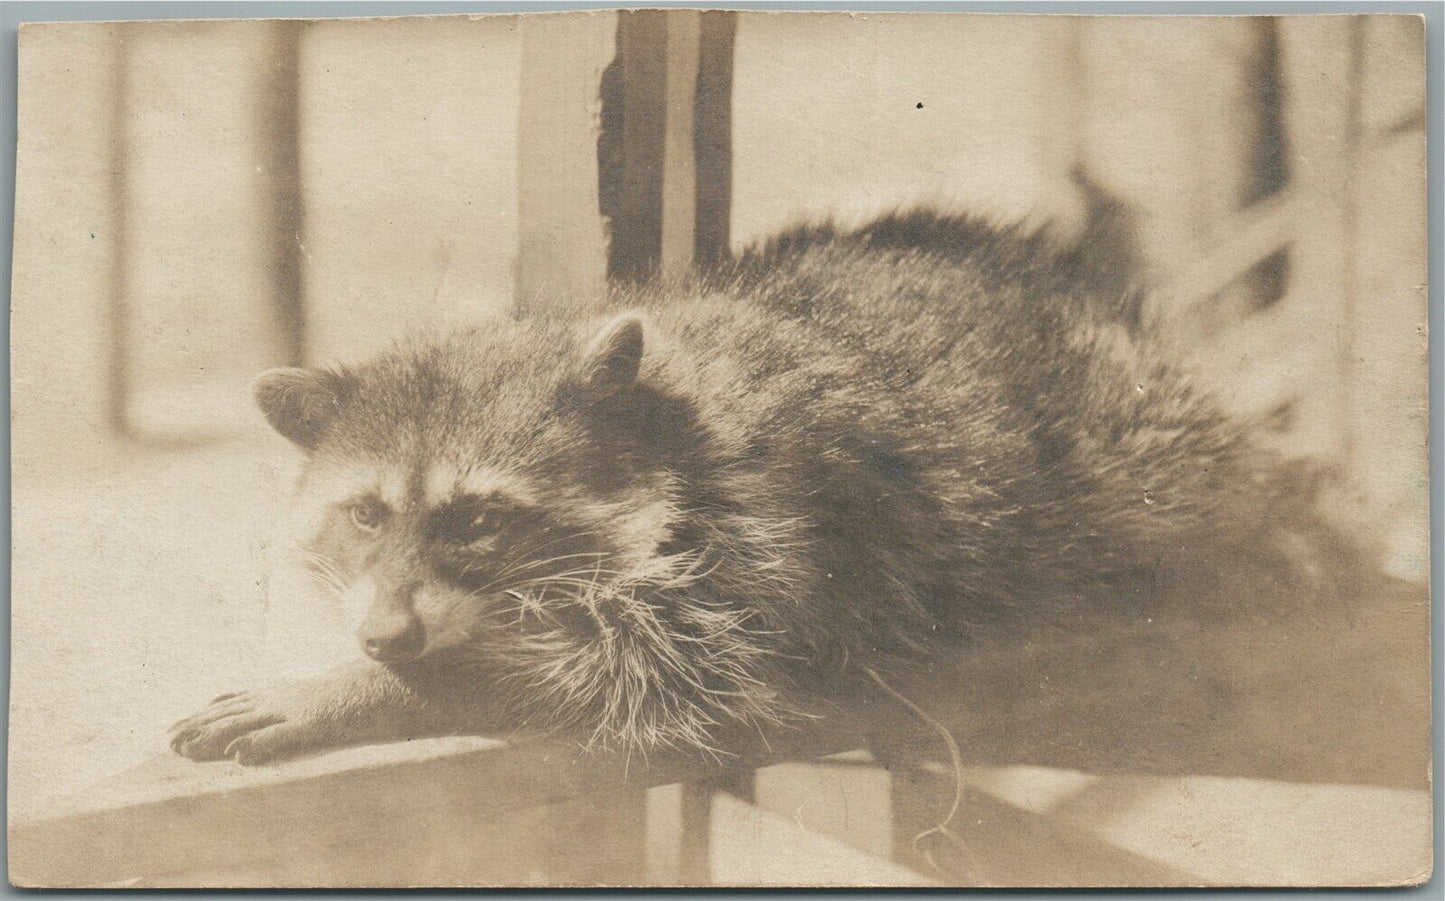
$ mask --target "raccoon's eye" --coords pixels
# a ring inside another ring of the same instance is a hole
[[[499,511],[480,511],[474,514],[466,530],[472,537],[483,537],[491,535],[500,530],[502,523],[502,516]]]
[[[499,510],[476,510],[463,512],[459,511],[445,531],[454,539],[464,542],[476,542],[500,532],[504,524],[504,516]]]
[[[481,540],[496,534],[506,526],[508,510],[495,502],[466,499],[460,499],[438,509],[432,516],[430,526],[432,536],[445,541],[464,544]]]
[[[379,528],[385,518],[387,511],[384,505],[377,500],[368,498],[352,503],[349,507],[349,515],[354,526],[363,531],[374,531]]]

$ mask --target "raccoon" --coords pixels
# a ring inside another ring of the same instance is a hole
[[[404,342],[362,366],[263,373],[254,394],[268,422],[306,455],[294,503],[304,562],[325,585],[367,603],[357,664],[311,683],[226,695],[171,728],[172,749],[191,759],[231,758],[248,765],[344,745],[459,732],[560,734],[596,748],[726,750],[738,736],[805,721],[873,678],[925,668],[938,653],[987,641],[992,630],[1116,609],[1164,570],[1200,570],[1271,553],[1282,535],[1313,514],[1297,468],[1266,450],[1191,377],[1139,293],[1122,290],[1084,250],[1060,248],[1046,233],[917,211],[885,217],[853,232],[826,226],[797,229],[704,274],[613,290],[607,297]]]

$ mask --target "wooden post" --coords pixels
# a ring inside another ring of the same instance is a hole
[[[298,367],[305,363],[306,349],[304,229],[304,207],[301,181],[299,48],[304,22],[283,20],[271,23],[268,64],[262,71],[257,93],[261,101],[257,126],[256,146],[267,197],[270,248],[269,273],[271,320],[278,363]]]
[[[106,311],[106,419],[111,430],[122,438],[134,437],[129,411],[129,396],[131,391],[130,326],[130,249],[128,220],[129,190],[130,53],[128,43],[132,26],[118,24],[113,26],[111,115],[109,125],[110,138],[109,209],[111,230],[110,263],[111,269],[109,298]]]
[[[617,33],[617,57],[611,68],[612,79],[603,79],[603,104],[605,156],[600,174],[603,214],[610,218],[609,277],[639,280],[656,268],[661,249],[662,173],[665,132],[667,12],[658,10],[620,12]]]
[[[301,365],[306,361],[304,215],[300,165],[299,41],[304,22],[275,22],[249,37],[247,50],[217,65],[194,93],[168,94],[194,82],[177,63],[186,57],[202,59],[197,41],[175,56],[180,45],[167,40],[170,29],[121,25],[114,30],[109,131],[111,270],[106,316],[106,419],[111,430],[126,439],[157,446],[184,447],[210,440],[236,426],[235,413],[245,401],[241,378],[268,365]],[[206,316],[209,290],[226,289],[209,300],[245,334],[207,336],[212,357],[202,362],[173,331],[189,317]],[[216,221],[214,205],[245,215],[254,213],[259,227],[228,231],[221,238],[230,253],[208,247],[213,259],[185,251],[174,239]],[[163,173],[176,159],[215,152],[206,162],[229,174],[204,186],[185,177],[170,183]],[[234,109],[255,110],[247,119],[225,114]],[[151,334],[169,335],[178,340],[144,341]]]
[[[1240,64],[1255,45],[1252,23],[1247,19],[1096,18],[1081,23],[1081,76],[1088,84],[1081,126],[1089,173],[1111,194],[1127,203],[1139,221],[1138,240],[1149,280],[1163,282],[1200,255],[1220,226],[1237,211],[1251,146],[1247,136],[1251,107]],[[1168,295],[1158,294],[1153,298],[1166,316],[1179,313]]]
[[[1044,34],[1038,47],[1041,124],[1039,133],[1045,168],[1045,185],[1052,221],[1073,239],[1081,239],[1088,224],[1088,200],[1079,189],[1080,180],[1088,178],[1084,142],[1085,132],[1083,118],[1087,103],[1087,74],[1082,50],[1089,21],[1086,17],[1059,16],[1035,20]]]
[[[533,15],[519,17],[521,90],[518,124],[518,193],[519,255],[516,284],[518,304],[524,307],[591,295],[601,289],[607,275],[607,234],[599,192],[597,145],[601,136],[603,107],[598,88],[609,60],[614,58],[617,13],[598,12],[589,14]]]
[[[1355,282],[1358,286],[1351,329],[1353,352],[1348,430],[1352,481],[1364,494],[1366,516],[1383,540],[1387,570],[1400,577],[1424,582],[1429,572],[1429,500],[1426,488],[1428,416],[1427,259],[1426,123],[1424,24],[1417,16],[1372,16],[1365,24],[1360,127],[1362,143],[1355,194],[1357,209]]]
[[[683,275],[693,264],[697,210],[697,176],[695,134],[696,75],[700,52],[700,13],[695,10],[677,10],[667,13],[665,100],[663,138],[662,197],[659,262],[663,275]]]
[[[701,12],[699,58],[694,105],[694,152],[696,156],[695,233],[695,255],[698,263],[709,263],[727,255],[730,249],[732,158],[731,110],[734,48],[737,14],[726,9]]]
[[[1271,350],[1299,398],[1294,446],[1299,450],[1346,461],[1349,457],[1348,414],[1353,366],[1352,334],[1354,323],[1356,208],[1353,191],[1360,150],[1359,104],[1363,18],[1330,16],[1278,19],[1291,190],[1297,194],[1298,229],[1292,244],[1291,290],[1279,305]]]
[[[705,780],[654,787],[648,791],[646,805],[646,882],[654,886],[708,886],[712,880],[712,837],[713,797],[715,792],[725,790],[725,782]]]
[[[733,13],[684,10],[623,11],[618,17],[617,58],[603,77],[603,132],[599,139],[600,193],[603,214],[610,218],[611,241],[608,272],[612,278],[639,279],[659,271],[670,276],[686,272],[699,259],[714,259],[727,251],[731,188],[730,121],[732,44],[735,25]]]

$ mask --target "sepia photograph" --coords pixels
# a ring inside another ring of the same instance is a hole
[[[9,882],[23,888],[860,887],[1100,888],[1413,886],[1433,877],[1425,17],[1411,15],[1155,16],[663,8],[493,14],[24,23],[20,29],[10,356],[12,527],[7,825]]]

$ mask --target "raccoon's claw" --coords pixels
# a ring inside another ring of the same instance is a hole
[[[191,741],[196,736],[196,732],[190,729],[173,734],[170,739],[169,744],[172,751],[178,754],[182,754],[181,748]]]
[[[269,763],[298,754],[316,745],[316,732],[302,724],[281,722],[238,737],[225,748],[224,756],[231,758],[241,765],[250,766]]]
[[[283,722],[288,718],[277,706],[265,704],[248,691],[222,697],[198,713],[179,721],[171,727],[170,747],[175,753],[196,761],[216,760],[229,756],[228,748],[238,738],[250,732]]]
[[[168,731],[173,733],[188,727],[192,728],[254,708],[254,696],[249,692],[224,695],[211,702],[209,706],[200,712],[182,719],[171,725]]]

